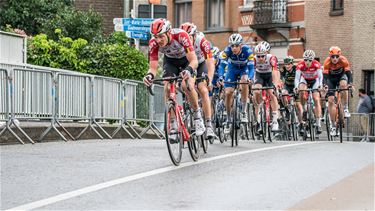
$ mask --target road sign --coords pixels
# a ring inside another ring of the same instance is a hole
[[[141,26],[127,25],[129,26],[125,25],[121,25],[122,24],[118,25],[115,25],[115,31],[128,31],[139,32],[148,33],[150,32],[150,28],[149,27]]]
[[[134,18],[136,19],[130,18],[114,18],[113,21],[114,24],[117,25],[121,24],[124,25],[128,25],[145,26],[150,26],[153,19],[149,18]]]
[[[126,35],[128,38],[139,39],[144,40],[148,40],[148,35],[149,34],[136,32],[126,31]]]

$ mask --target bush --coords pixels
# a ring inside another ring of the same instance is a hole
[[[15,28],[24,29],[28,35],[34,35],[40,32],[40,29],[45,20],[54,18],[59,11],[71,6],[73,1],[69,0],[58,0],[48,1],[48,3],[44,0],[21,0],[23,1],[15,0],[8,0],[7,4],[3,6],[0,10],[0,25],[3,30],[7,23],[8,24]]]
[[[89,44],[84,38],[73,39],[62,35],[60,30],[56,30],[57,40],[49,39],[47,35],[43,34],[38,35],[29,39],[28,44],[28,63],[51,67],[67,69],[86,73],[123,79],[130,79],[141,80],[147,71],[148,64],[145,56],[141,52],[126,45],[127,40],[122,33],[114,33],[100,43],[93,43]]]
[[[72,0],[21,0],[23,1],[15,0],[8,0],[8,3],[0,9],[0,29],[5,30],[7,25],[11,25],[11,27],[23,30],[29,35],[36,35],[42,33],[47,34],[49,38],[56,40],[59,38],[54,32],[55,29],[60,28],[61,30],[61,34],[67,37],[71,37],[73,39],[83,38],[90,42],[102,38],[102,18],[100,14],[92,10],[86,11],[77,11],[73,6]]]
[[[58,38],[54,32],[54,29],[60,28],[62,36],[70,37],[73,39],[81,38],[86,40],[91,43],[91,42],[101,38],[103,36],[102,25],[102,18],[100,14],[90,9],[89,11],[77,11],[70,7],[66,7],[65,9],[59,11],[59,13],[52,19],[45,20],[41,26],[40,31],[46,34],[51,38],[55,40]]]

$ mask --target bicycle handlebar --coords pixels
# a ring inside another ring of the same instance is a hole
[[[252,88],[252,90],[266,90],[275,89],[275,87],[263,87],[259,88]]]

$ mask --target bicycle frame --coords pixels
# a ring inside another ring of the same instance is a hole
[[[169,88],[170,92],[168,98],[168,102],[173,104],[176,110],[176,118],[178,122],[178,132],[182,132],[183,136],[183,141],[186,142],[189,140],[190,136],[188,131],[184,123],[184,121],[182,115],[184,112],[183,108],[182,106],[178,104],[177,100],[176,85],[176,81],[180,79],[180,77],[169,77],[165,78],[152,80],[155,82],[162,81],[167,81],[169,84]],[[170,123],[168,122],[167,128],[170,129]],[[150,89],[150,92],[153,96],[153,93]],[[169,115],[168,118],[170,118]]]

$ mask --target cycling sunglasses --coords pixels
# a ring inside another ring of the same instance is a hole
[[[333,59],[335,59],[339,58],[339,55],[331,55],[332,60]]]
[[[257,58],[263,58],[267,55],[256,55]]]
[[[312,62],[312,60],[310,59],[304,59],[305,62]]]
[[[232,44],[231,47],[239,47],[241,45],[237,44]]]

